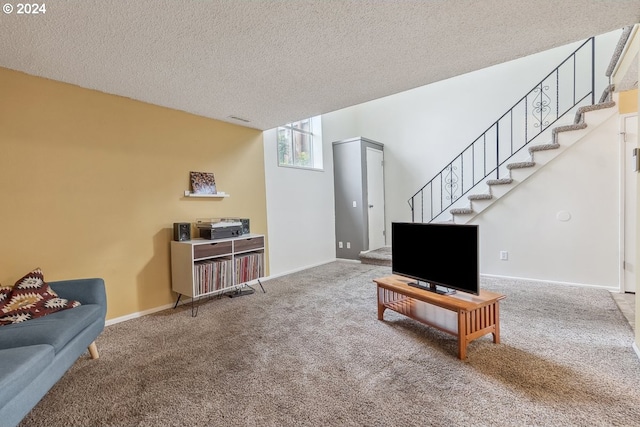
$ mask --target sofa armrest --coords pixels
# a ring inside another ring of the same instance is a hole
[[[104,280],[100,278],[88,278],[86,279],[77,279],[48,282],[52,289],[62,298],[79,301],[82,304],[99,304],[103,309],[105,315],[107,303]]]

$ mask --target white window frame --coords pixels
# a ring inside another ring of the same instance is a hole
[[[317,116],[295,122],[289,123],[276,129],[276,141],[278,166],[285,167],[319,171],[323,171],[323,158],[321,128],[320,116]],[[300,159],[296,159],[296,153],[301,150],[296,150],[294,146],[296,135],[300,138],[307,137],[308,148],[300,154],[308,154],[308,160]],[[283,153],[282,149],[284,143],[288,146],[288,153]],[[285,137],[286,141],[283,140],[281,134],[288,132],[289,136]],[[308,130],[304,128],[303,122],[308,122]]]

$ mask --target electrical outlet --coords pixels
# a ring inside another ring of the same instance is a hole
[[[499,256],[500,260],[508,260],[508,251],[500,251]]]
[[[347,249],[350,249],[351,247],[350,242],[347,242],[346,245]]]
[[[338,247],[341,248],[343,248],[343,242],[341,241],[338,242]]]

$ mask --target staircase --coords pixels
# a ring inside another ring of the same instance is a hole
[[[443,222],[466,223],[510,191],[618,111],[612,97],[614,86],[609,83],[597,103],[595,99],[595,39],[587,40],[447,165],[408,200],[414,222]],[[611,63],[617,62],[629,36],[632,26],[624,29]],[[609,66],[606,77],[610,77],[613,67]]]
[[[484,181],[485,187],[483,192],[476,193],[473,191],[482,191],[482,185],[477,185],[467,197],[467,206],[459,207],[454,207],[448,210],[452,223],[466,223],[490,206],[494,202],[508,193],[590,132],[617,112],[615,101],[607,100],[607,101],[579,108],[572,124],[553,127],[551,140],[545,144],[532,145],[527,148],[528,158],[521,161],[514,161],[506,164],[507,176],[499,179],[488,179]],[[464,204],[464,199],[459,201]]]

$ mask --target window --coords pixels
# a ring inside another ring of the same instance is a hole
[[[278,162],[278,166],[285,166],[312,169],[322,169],[323,165],[322,156],[322,141],[321,134],[320,117],[314,117],[278,127],[277,132]]]

